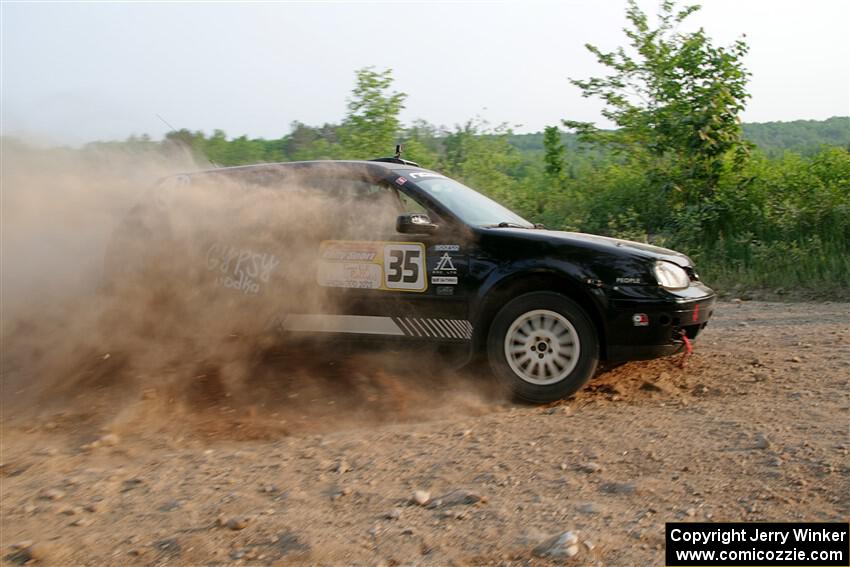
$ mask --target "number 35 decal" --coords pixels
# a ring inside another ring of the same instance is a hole
[[[422,244],[406,244],[385,244],[383,253],[385,282],[385,288],[413,291],[424,291],[427,285],[425,275],[425,250]]]

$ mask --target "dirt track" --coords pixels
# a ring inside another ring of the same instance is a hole
[[[456,396],[450,389],[452,378],[398,378],[376,365],[354,374],[350,367],[312,370],[344,376],[347,391],[303,388],[287,405],[232,408],[219,400],[199,414],[172,413],[160,394],[143,391],[121,419],[102,420],[104,399],[88,400],[90,411],[60,410],[23,421],[4,418],[2,437],[2,557],[9,565],[34,555],[54,565],[390,565],[547,564],[558,561],[534,557],[532,550],[547,537],[569,530],[579,531],[579,554],[565,562],[578,565],[660,565],[665,520],[846,520],[850,515],[849,449],[850,304],[723,303],[684,370],[677,366],[678,358],[624,365],[599,376],[579,396],[552,407],[517,406],[501,400],[473,379],[464,379]],[[416,490],[430,492],[430,503],[422,506],[409,501]],[[157,414],[143,411],[159,395]],[[3,406],[15,403],[7,390]]]

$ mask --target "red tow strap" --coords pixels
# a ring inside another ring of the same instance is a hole
[[[685,365],[689,357],[693,351],[693,347],[691,342],[683,330],[681,333],[681,338],[685,345],[685,352],[682,357],[679,363],[679,368],[684,368]]]

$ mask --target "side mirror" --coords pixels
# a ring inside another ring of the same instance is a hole
[[[421,234],[425,233],[429,234],[435,232],[438,226],[432,223],[428,215],[423,213],[406,213],[397,217],[396,228],[397,232],[405,234]]]

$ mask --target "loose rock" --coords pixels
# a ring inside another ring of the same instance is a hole
[[[602,471],[602,466],[595,462],[588,462],[577,465],[577,469],[583,472],[590,474],[597,473]]]
[[[31,540],[24,540],[11,544],[11,549],[14,550],[26,549],[32,546],[35,543]]]
[[[470,505],[483,501],[483,498],[477,494],[468,490],[458,489],[433,500],[426,506],[431,509],[438,508],[443,508],[460,505]]]
[[[181,508],[181,503],[176,500],[169,500],[160,505],[157,509],[160,512],[165,512],[163,513],[171,512],[177,510]]]
[[[546,558],[556,558],[573,557],[579,552],[577,535],[571,531],[567,531],[554,536],[546,540],[533,549],[532,553],[537,557]]]
[[[117,434],[111,433],[103,436],[99,439],[99,444],[106,446],[114,446],[120,442],[120,438]]]
[[[242,530],[246,528],[250,522],[250,518],[246,516],[233,516],[224,520],[220,520],[220,525],[221,525],[235,531]]]
[[[130,491],[144,483],[144,480],[139,478],[132,478],[124,481],[122,485],[121,491],[124,492]]]
[[[40,497],[47,500],[56,501],[61,500],[66,495],[63,491],[58,489],[52,488],[53,489],[48,489],[42,492]]]
[[[635,493],[637,489],[635,485],[631,483],[616,483],[612,482],[610,483],[605,483],[600,486],[600,491],[610,494],[631,494]]]
[[[418,490],[413,493],[411,500],[414,503],[421,506],[425,506],[430,500],[430,492],[422,490]]]
[[[176,538],[167,538],[158,540],[153,543],[153,547],[162,553],[168,555],[179,555],[181,551],[181,546],[179,542]]]
[[[29,562],[34,562],[43,561],[49,558],[51,548],[48,544],[38,543],[29,540],[25,540],[11,545],[12,553],[5,558],[17,564],[25,564]]]

